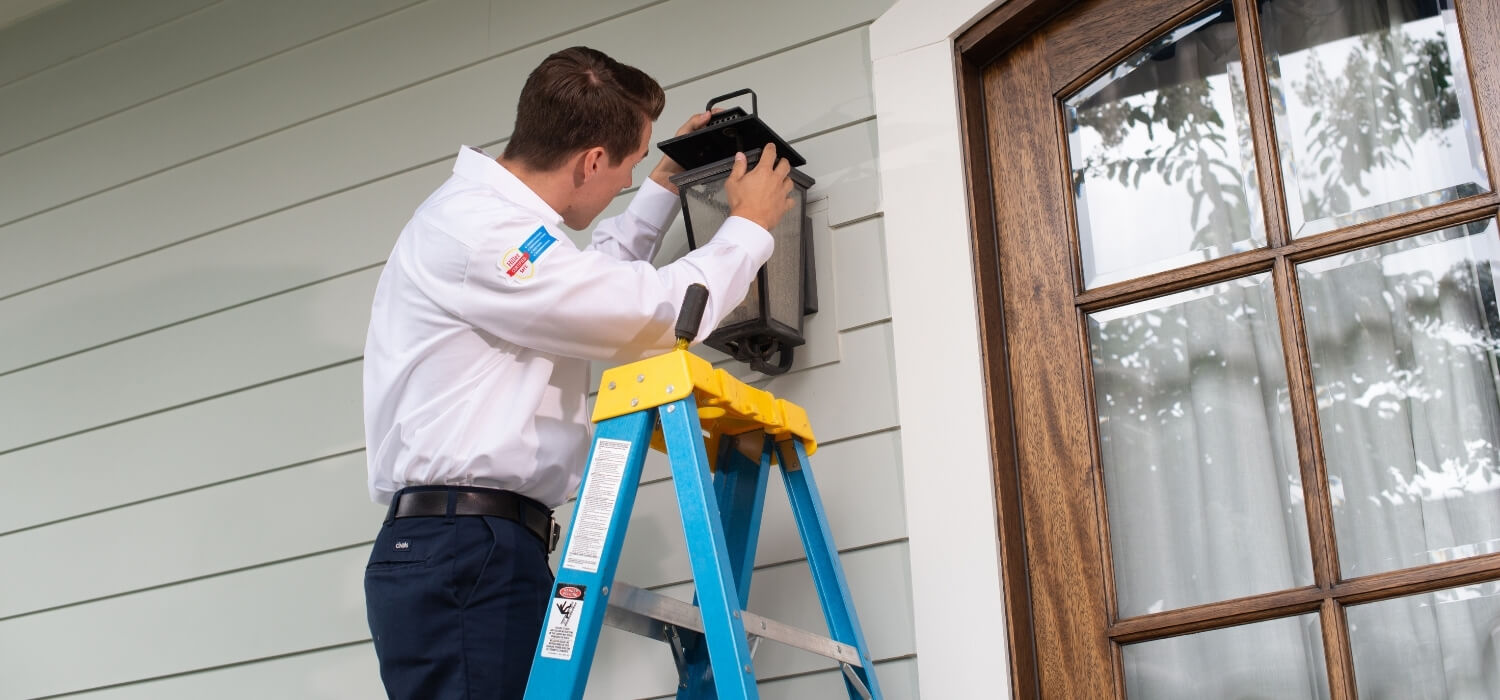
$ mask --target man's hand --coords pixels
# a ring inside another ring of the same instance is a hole
[[[753,170],[748,170],[747,159],[743,153],[737,153],[731,173],[725,185],[731,216],[740,216],[756,223],[768,230],[774,227],[795,203],[788,195],[793,186],[788,174],[792,166],[786,159],[777,159],[775,144],[767,144],[762,151],[759,162]]]
[[[674,194],[678,194],[678,189],[670,181],[671,176],[683,172],[684,168],[669,157],[664,156],[651,173],[650,178],[666,189]],[[675,136],[682,136],[697,130],[703,128],[718,110],[716,107],[714,110],[697,113],[691,116],[677,131]]]

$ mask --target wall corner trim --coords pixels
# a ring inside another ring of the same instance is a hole
[[[987,414],[973,266],[953,38],[1002,3],[992,0],[900,0],[871,27],[871,48],[896,371],[920,689],[923,698],[973,697],[982,688],[986,697],[1007,697],[1011,694]]]

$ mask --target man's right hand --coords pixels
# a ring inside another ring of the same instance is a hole
[[[758,224],[769,231],[796,202],[788,196],[793,186],[788,174],[792,166],[786,159],[777,159],[775,144],[767,144],[763,150],[757,166],[753,169],[748,169],[746,156],[737,152],[731,173],[725,185],[731,216],[740,216]]]

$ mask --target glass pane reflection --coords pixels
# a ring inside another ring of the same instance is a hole
[[[1331,490],[1342,575],[1350,577],[1500,551],[1500,353],[1500,317],[1496,307],[1495,274],[1500,248],[1493,218],[1304,264],[1299,275],[1320,426]]]
[[[1500,698],[1500,583],[1490,582],[1421,595],[1349,607],[1347,613],[1358,692],[1360,698],[1400,698],[1412,700],[1439,700],[1451,698]]]
[[[1324,652],[1317,614],[1310,614],[1124,646],[1123,651],[1127,696],[1133,698],[1198,700],[1202,698],[1329,698]]]
[[[1232,5],[1224,1],[1147,46],[1065,101],[1066,121],[1085,287],[1094,287],[1266,245]]]
[[[1267,273],[1089,315],[1089,325],[1101,451],[1119,614],[1125,617],[1311,584],[1312,578],[1303,500],[1272,281]]]
[[[1451,0],[1262,0],[1259,10],[1292,232],[1306,235],[1472,195],[1489,189],[1464,53]]]

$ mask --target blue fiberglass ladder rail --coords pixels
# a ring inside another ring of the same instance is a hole
[[[606,371],[594,411],[595,435],[528,684],[525,700],[581,700],[604,623],[667,643],[678,669],[680,700],[749,700],[758,697],[750,640],[770,639],[838,661],[850,700],[882,698],[808,460],[817,447],[805,410],[748,385],[686,351],[687,338],[695,337],[705,298],[701,286],[693,286],[678,324],[677,350]],[[613,581],[648,448],[665,450],[669,458],[697,595],[695,605]],[[773,461],[778,462],[830,634],[829,638],[746,612],[766,485]]]

